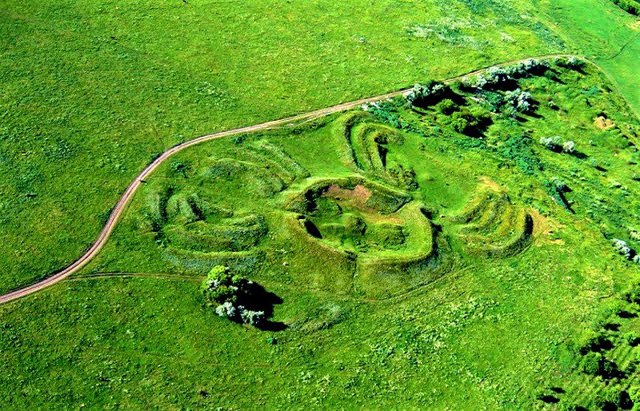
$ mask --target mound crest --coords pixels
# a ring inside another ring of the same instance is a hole
[[[513,256],[525,250],[531,244],[533,229],[533,218],[524,208],[514,205],[507,194],[496,187],[487,185],[481,191],[453,221],[458,225],[458,235],[464,245],[463,247],[468,254],[495,258]]]
[[[151,231],[155,233],[156,242],[163,246],[167,260],[183,271],[201,273],[203,269],[215,265],[224,265],[240,269],[245,269],[258,263],[263,256],[253,249],[269,231],[264,216],[254,214],[236,215],[233,211],[214,206],[196,193],[182,193],[170,187],[152,193],[148,198],[148,209],[146,216]]]
[[[268,198],[286,189],[293,183],[310,176],[309,172],[280,148],[265,141],[262,140],[243,146],[242,159],[232,158],[215,159],[201,174],[201,178],[215,183],[226,182],[234,184],[233,188],[244,189],[252,187],[258,197]]]
[[[385,125],[374,122],[374,118],[366,112],[353,112],[342,117],[336,122],[336,126],[343,137],[345,143],[343,153],[346,162],[354,167],[358,172],[371,178],[378,179],[405,189],[413,189],[417,187],[415,181],[415,173],[400,164],[396,164],[388,160],[389,144],[402,144],[403,138],[397,130]]]
[[[420,204],[412,201],[412,197],[406,193],[359,177],[338,179],[325,179],[314,182],[290,198],[286,206],[291,213],[289,218],[291,229],[298,232],[299,240],[314,243],[317,251],[334,255],[341,266],[348,267],[353,274],[353,286],[356,293],[375,298],[387,297],[415,286],[431,281],[442,273],[437,235],[439,231],[431,222]]]

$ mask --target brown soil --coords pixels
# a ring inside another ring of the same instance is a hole
[[[609,119],[603,116],[598,116],[594,121],[594,125],[598,128],[602,130],[607,130],[615,126],[615,124]]]
[[[543,240],[551,242],[557,244],[561,244],[565,242],[560,239],[553,240],[546,238],[554,234],[558,229],[557,224],[552,220],[542,215],[535,209],[530,209],[528,211],[532,218],[534,223],[533,233],[534,237]]]
[[[365,204],[372,194],[371,191],[362,185],[358,185],[353,189],[345,189],[336,185],[331,185],[324,195],[329,198],[333,198],[337,201],[344,201],[350,203],[355,206],[362,209],[366,208]]]

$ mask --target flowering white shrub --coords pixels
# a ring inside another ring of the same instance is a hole
[[[572,141],[566,141],[562,146],[562,151],[570,154],[575,152],[575,143]]]
[[[617,253],[621,255],[628,259],[631,259],[632,251],[632,250],[627,244],[625,241],[618,239],[612,239],[612,244]]]
[[[434,81],[430,81],[424,84],[416,84],[410,92],[406,96],[407,101],[412,105],[418,105],[423,104],[431,100],[437,99],[443,95],[445,90],[446,90],[446,86],[442,83]]]
[[[259,326],[261,324],[265,321],[265,315],[264,311],[254,311],[246,309],[242,306],[239,306],[238,308],[240,312],[240,316],[243,323],[248,324],[255,326]]]
[[[554,136],[552,137],[544,137],[539,140],[540,144],[542,145],[549,150],[559,152],[562,147],[562,142],[560,137],[558,136]]]
[[[226,301],[226,302],[216,307],[215,310],[216,314],[221,317],[231,318],[232,320],[235,316],[236,318],[237,311],[236,313],[236,308],[231,301]]]
[[[505,95],[505,102],[516,112],[523,113],[527,113],[531,111],[533,101],[530,93],[521,90],[521,89],[517,89],[512,91],[508,91]]]

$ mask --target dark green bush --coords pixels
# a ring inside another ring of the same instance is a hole
[[[437,111],[443,114],[448,115],[449,115],[458,110],[458,107],[453,100],[449,99],[445,99],[438,103],[435,107]]]
[[[531,139],[523,134],[518,136],[512,136],[499,146],[498,153],[505,159],[513,163],[527,175],[531,175],[543,169],[542,164],[537,156],[531,147],[532,143]]]

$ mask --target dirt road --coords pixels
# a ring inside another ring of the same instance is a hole
[[[90,248],[79,258],[74,263],[53,275],[37,283],[0,296],[0,305],[31,294],[51,286],[63,280],[78,271],[92,260],[103,248],[119,220],[141,184],[164,162],[175,154],[189,147],[208,141],[243,134],[263,131],[318,118],[332,114],[356,108],[363,104],[384,100],[406,94],[410,88],[394,92],[346,103],[282,119],[245,127],[220,132],[204,136],[182,143],[167,150],[142,171],[127,188],[116,205],[99,236]],[[445,80],[445,82],[452,82],[458,80],[467,75],[477,74],[491,67],[515,64],[530,59],[526,58],[507,62],[479,69]],[[571,57],[571,55],[559,54],[552,54],[532,57],[534,59],[545,59],[561,57]]]

